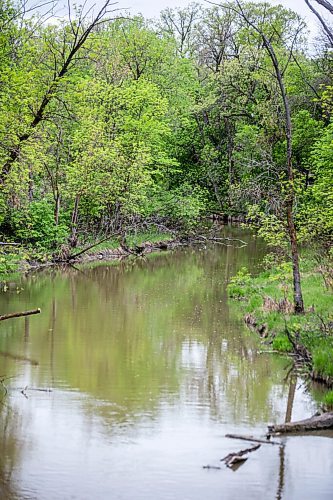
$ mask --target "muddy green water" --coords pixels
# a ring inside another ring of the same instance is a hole
[[[219,459],[228,453],[247,447],[247,443],[224,438],[226,433],[243,433],[264,436],[267,423],[284,421],[289,403],[293,419],[304,418],[314,413],[316,404],[299,379],[294,395],[289,383],[284,381],[289,363],[286,358],[258,354],[256,338],[245,329],[234,305],[227,302],[226,282],[242,265],[255,269],[264,251],[261,244],[242,232],[249,245],[241,249],[219,246],[180,250],[114,266],[106,263],[75,269],[54,269],[37,273],[10,285],[0,296],[1,313],[41,307],[42,315],[2,322],[0,326],[0,376],[6,376],[7,396],[1,392],[0,421],[0,499],[103,499],[168,500],[267,499],[333,499],[333,435],[287,437],[282,439],[284,446],[263,445],[235,472],[222,466],[222,470],[205,470],[204,465],[220,465]],[[53,389],[47,393],[38,389]]]

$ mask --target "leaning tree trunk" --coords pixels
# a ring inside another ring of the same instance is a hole
[[[291,248],[291,253],[293,276],[293,288],[295,313],[300,314],[304,313],[304,306],[301,285],[301,280],[299,264],[299,256],[297,240],[297,235],[293,213],[295,196],[294,185],[294,178],[292,162],[292,131],[291,116],[288,98],[285,89],[281,73],[276,60],[276,66],[274,65],[283,100],[285,111],[286,132],[287,146],[287,163],[288,189],[286,201],[287,222],[288,232]]]

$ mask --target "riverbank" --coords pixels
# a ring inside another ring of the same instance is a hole
[[[153,252],[165,251],[192,245],[205,245],[212,242],[222,245],[241,247],[246,246],[245,242],[237,237],[233,238],[232,231],[232,226],[214,223],[215,225],[210,222],[210,227],[204,225],[187,232],[166,228],[162,232],[158,228],[144,231],[139,231],[131,233],[114,235],[100,240],[90,240],[72,249],[69,245],[62,245],[56,250],[51,251],[41,247],[26,247],[19,245],[2,247],[0,257],[0,282],[16,275],[40,268],[62,264],[71,264],[102,261],[118,261],[128,258],[142,257]],[[222,236],[223,228],[228,228],[227,234]]]
[[[287,353],[293,356],[296,362],[301,362],[302,367],[313,380],[325,383],[329,388],[333,387],[333,323],[332,310],[333,288],[333,270],[329,262],[319,264],[309,252],[303,255],[301,262],[302,274],[302,287],[306,311],[304,315],[293,315],[292,289],[292,272],[290,263],[282,263],[263,272],[256,276],[251,276],[246,268],[242,268],[230,281],[228,285],[228,295],[233,302],[237,302],[240,310],[248,327],[258,333],[262,340],[263,350],[282,353]],[[328,408],[333,406],[333,390],[324,396],[324,402]]]
[[[29,272],[31,270],[56,265],[62,263],[69,263],[88,262],[102,260],[113,260],[122,259],[131,255],[138,255],[159,250],[164,250],[176,243],[179,238],[174,231],[163,232],[156,230],[142,231],[128,235],[121,239],[117,236],[94,241],[89,241],[72,249],[66,245],[62,245],[55,252],[42,247],[27,246],[21,245],[5,245],[1,248],[0,261],[0,281],[3,281],[21,273]]]

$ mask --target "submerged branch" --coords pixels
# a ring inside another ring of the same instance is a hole
[[[267,439],[266,440],[262,439],[255,438],[252,436],[243,435],[233,434],[226,434],[226,437],[234,439],[238,439],[243,440],[264,444],[281,445],[281,443]]]

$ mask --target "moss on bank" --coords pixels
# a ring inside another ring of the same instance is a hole
[[[257,276],[251,276],[245,268],[241,269],[230,281],[228,285],[228,294],[230,298],[239,302],[239,306],[247,323],[259,332],[265,343],[269,343],[274,351],[285,352],[289,353],[295,350],[295,345],[305,348],[310,357],[309,368],[313,379],[333,385],[333,290],[323,273],[327,271],[327,267],[323,270],[323,264],[319,265],[311,255],[307,254],[302,259],[302,287],[306,311],[304,315],[293,315],[293,293],[291,264],[287,263],[280,264],[261,273]]]

